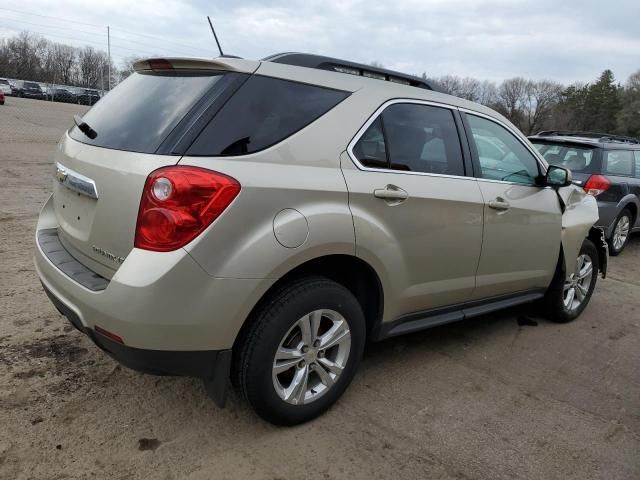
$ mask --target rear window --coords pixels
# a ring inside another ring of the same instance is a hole
[[[560,144],[532,142],[535,147],[549,164],[562,167],[567,168],[573,172],[584,172],[588,170],[593,159],[594,149],[589,147],[566,144]]]
[[[249,154],[266,148],[279,142],[308,125],[348,96],[346,92],[279,79],[254,75],[248,79],[208,124],[188,150],[186,155],[203,156],[217,156]]]
[[[110,92],[82,118],[98,135],[92,141],[75,126],[70,133],[71,137],[80,142],[106,148],[146,153],[154,153],[169,134],[202,97],[209,91],[215,89],[225,75],[207,72],[174,71],[176,72],[135,72]]]

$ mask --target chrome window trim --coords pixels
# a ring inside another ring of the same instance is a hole
[[[364,134],[371,124],[375,122],[385,109],[394,104],[405,103],[424,105],[448,109],[452,112],[456,110],[473,115],[479,116],[498,124],[509,131],[533,156],[542,170],[542,175],[546,174],[547,168],[546,162],[541,161],[539,154],[524,143],[517,132],[503,122],[488,115],[473,110],[444,103],[407,98],[397,98],[386,101],[374,111],[374,112],[357,132],[347,146],[346,152],[352,161],[359,170],[371,172],[435,177],[482,181],[512,185],[541,187],[534,185],[508,181],[486,179],[469,175],[451,175],[422,172],[417,172],[379,168],[364,166],[357,158],[353,152],[355,145]]]
[[[392,105],[400,103],[407,103],[431,106],[448,109],[453,112],[459,108],[449,104],[406,98],[398,98],[386,101],[379,107],[374,112],[357,132],[348,145],[346,151],[348,155],[357,168],[362,171],[383,173],[390,174],[398,174],[458,179],[467,180],[476,180],[474,176],[465,175],[461,176],[457,175],[451,175],[423,172],[418,172],[369,167],[362,165],[353,152],[353,148],[364,134],[371,124],[375,122],[385,109]]]

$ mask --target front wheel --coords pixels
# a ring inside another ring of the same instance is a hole
[[[256,412],[264,419],[278,425],[293,425],[302,423],[317,417],[333,405],[346,389],[355,373],[363,352],[366,333],[364,315],[358,302],[351,292],[339,284],[321,277],[307,277],[290,284],[279,290],[260,308],[250,329],[242,338],[235,353],[234,364],[234,375],[237,385]]]
[[[598,252],[595,246],[589,239],[585,239],[578,255],[573,271],[565,273],[559,264],[551,284],[545,296],[544,302],[547,317],[554,322],[563,323],[569,322],[577,318],[587,306],[595,288],[599,269],[599,261]]]

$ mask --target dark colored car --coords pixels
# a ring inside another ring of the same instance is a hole
[[[47,98],[44,92],[38,83],[25,81],[26,82],[22,82],[20,96],[26,98],[43,99]]]
[[[98,91],[93,89],[79,89],[77,97],[77,103],[83,105],[87,105],[92,106],[100,100],[100,96]]]
[[[2,90],[0,90],[0,105],[4,105],[5,103],[5,96]]]
[[[57,102],[70,103],[77,103],[77,96],[71,91],[67,89],[61,88],[56,88],[52,90],[53,100]]]
[[[631,232],[640,231],[640,144],[640,140],[634,138],[614,135],[588,132],[544,131],[528,138],[549,163],[572,170],[573,182],[583,187],[586,192],[596,197],[598,204],[600,217],[597,225],[603,227],[610,247],[610,254],[614,256],[620,254],[628,241]]]

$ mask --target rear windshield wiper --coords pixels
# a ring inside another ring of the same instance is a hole
[[[79,130],[83,133],[89,138],[93,140],[98,136],[97,132],[90,127],[80,116],[74,114],[74,121]]]

